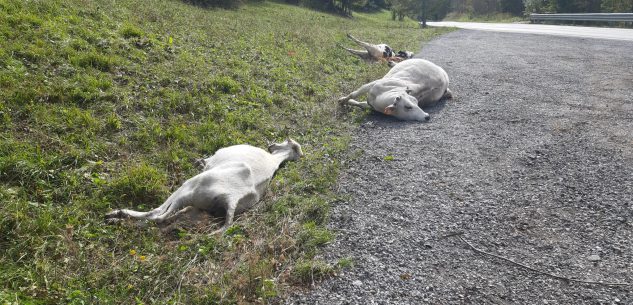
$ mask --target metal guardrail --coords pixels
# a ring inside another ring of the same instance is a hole
[[[571,13],[567,14],[530,14],[530,21],[547,21],[551,20],[556,21],[595,21],[618,22],[633,22],[633,13]]]

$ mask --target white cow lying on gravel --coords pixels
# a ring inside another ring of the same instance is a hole
[[[106,219],[110,220],[130,217],[132,218],[153,220],[159,223],[166,222],[171,222],[186,213],[198,213],[205,211],[215,214],[219,212],[226,212],[225,225],[214,233],[227,229],[232,224],[234,216],[250,208],[262,198],[270,180],[282,162],[289,160],[298,160],[303,154],[300,145],[291,138],[282,143],[271,145],[268,149],[270,153],[259,148],[248,145],[236,145],[220,149],[212,156],[203,161],[204,167],[203,172],[189,179],[164,202],[160,207],[148,212],[141,212],[125,209],[115,210],[106,214]]]
[[[339,99],[339,103],[343,103],[364,108],[370,108],[376,111],[404,120],[428,121],[431,117],[420,108],[438,102],[442,97],[451,98],[453,93],[448,89],[449,81],[447,73],[440,67],[426,60],[420,59],[409,59],[396,65],[382,78],[364,85],[348,95]],[[359,102],[353,99],[367,93],[367,102]]]

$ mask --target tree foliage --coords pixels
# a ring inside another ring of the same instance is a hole
[[[352,16],[352,7],[361,7],[368,4],[371,0],[286,0],[286,3],[292,4],[296,4],[322,11],[332,12],[346,16]]]
[[[620,13],[633,12],[633,0],[603,0],[601,4],[601,11],[604,12],[609,12]]]
[[[431,19],[436,20],[444,18],[450,12],[477,16],[488,15],[492,15],[498,13],[508,13],[515,16],[526,15],[532,13],[588,13],[603,12],[608,13],[615,12],[620,13],[633,12],[633,0],[388,0],[387,4],[392,13],[392,18],[401,20],[406,16],[416,19],[421,20]]]
[[[386,9],[391,11],[393,20],[403,20],[406,16],[416,20],[441,20],[449,13],[465,14],[475,16],[493,15],[499,13],[505,13],[515,16],[527,15],[531,13],[575,13],[598,12],[633,12],[633,0],[284,0],[288,3],[296,4],[319,10],[337,13],[343,15],[352,16],[352,9],[365,12]],[[211,2],[220,2],[232,0],[184,0],[188,1]]]
[[[392,19],[403,20],[405,16],[418,20],[428,20],[426,19],[438,20],[446,16],[449,11],[450,5],[449,0],[390,0],[389,3],[392,14]]]
[[[192,4],[197,6],[204,7],[211,7],[232,8],[236,8],[244,4],[244,0],[183,0],[184,2]]]
[[[525,14],[534,13],[593,13],[597,12],[614,13],[620,13],[633,12],[633,0],[525,0]]]

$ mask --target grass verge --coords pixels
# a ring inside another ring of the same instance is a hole
[[[315,259],[318,248],[334,237],[325,227],[329,203],[336,199],[334,188],[354,122],[363,117],[363,111],[338,112],[335,98],[388,71],[385,65],[367,65],[336,47],[337,43],[350,45],[344,35],[349,32],[362,39],[388,43],[399,49],[419,50],[420,43],[449,30],[443,29],[420,30],[414,21],[394,22],[387,13],[359,14],[353,20],[268,1],[233,10],[205,9],[172,0],[32,0],[0,0],[0,149],[0,303],[55,304],[168,304],[263,303],[279,298],[290,285],[332,273],[337,268]],[[144,210],[157,206],[184,181],[197,172],[193,161],[227,145],[246,143],[262,147],[269,141],[279,141],[289,135],[302,144],[307,157],[282,168],[272,182],[269,195],[256,209],[239,217],[235,225],[222,236],[209,236],[207,227],[178,227],[166,233],[147,223],[104,226],[103,215],[109,210],[122,207]]]
[[[520,16],[514,16],[508,13],[498,13],[482,15],[478,15],[471,13],[449,13],[444,19],[444,21],[469,22],[476,22],[499,23],[509,23],[524,22],[528,20],[524,17]]]

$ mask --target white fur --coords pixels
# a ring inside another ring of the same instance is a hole
[[[428,106],[438,101],[443,97],[453,97],[448,87],[449,81],[447,73],[440,67],[426,60],[420,59],[409,59],[396,65],[382,78],[364,85],[348,95],[339,99],[339,103],[343,103],[364,108],[370,108],[376,111],[405,120],[425,121],[430,119],[429,115],[419,107]],[[359,102],[353,99],[367,93],[367,102]]]
[[[374,62],[383,60],[387,61],[390,67],[401,61],[412,58],[414,56],[413,52],[407,51],[396,51],[386,44],[373,44],[361,41],[349,34],[347,34],[347,37],[356,43],[364,48],[366,50],[359,50],[351,49],[343,47],[342,48],[353,54],[358,56],[363,59],[367,61]],[[400,57],[400,55],[404,55],[404,57]]]
[[[393,51],[388,45],[384,44],[380,44],[376,45],[361,41],[349,34],[347,34],[348,39],[349,38],[365,49],[366,50],[356,50],[343,47],[344,49],[353,54],[358,56],[363,59],[369,61],[378,61],[385,58],[384,54],[388,51]]]
[[[302,156],[301,146],[291,139],[281,143],[269,146],[270,153],[259,148],[248,145],[236,145],[220,149],[212,156],[203,160],[204,168],[202,172],[186,181],[160,207],[148,212],[141,212],[125,209],[115,210],[105,215],[107,219],[111,219],[132,217],[132,218],[153,220],[157,222],[172,221],[184,213],[192,210],[214,212],[222,210],[226,212],[225,224],[221,230],[225,230],[232,224],[234,216],[250,208],[262,198],[270,180],[282,162],[289,160],[296,160]]]

